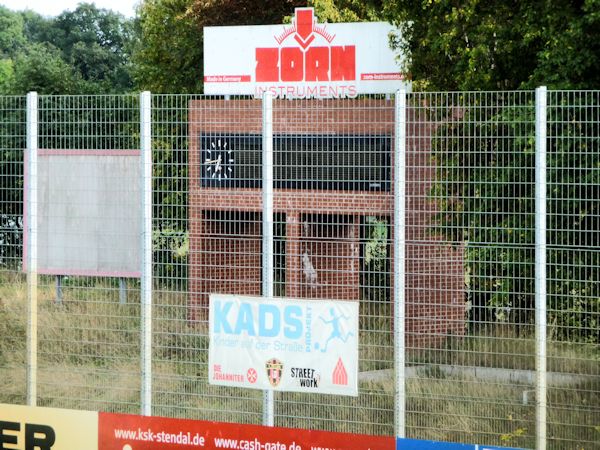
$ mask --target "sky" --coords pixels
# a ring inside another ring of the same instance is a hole
[[[78,3],[93,3],[99,8],[109,9],[122,14],[127,17],[132,18],[135,14],[135,6],[141,0],[0,0],[0,4],[14,11],[19,11],[27,9],[32,10],[44,16],[56,16],[66,10],[72,11],[77,7]]]

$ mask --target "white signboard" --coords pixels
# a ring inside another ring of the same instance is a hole
[[[76,150],[40,149],[38,153],[37,174],[38,198],[36,225],[38,237],[37,256],[38,273],[56,275],[126,277],[140,277],[140,236],[142,231],[141,194],[140,184],[141,170],[139,150]],[[30,182],[28,172],[25,177],[26,189]],[[25,240],[28,240],[28,225],[25,229]],[[27,253],[23,259],[26,271]]]
[[[398,35],[399,31],[386,22],[319,24],[312,8],[297,8],[291,25],[204,27],[204,90],[206,94],[223,95],[238,94],[259,97],[267,91],[280,98],[334,98],[355,97],[360,94],[378,94],[393,93],[402,88],[411,87],[404,75],[400,73],[397,56],[389,47],[389,36],[392,31]]]
[[[341,301],[274,299],[231,295],[211,294],[209,312],[209,384],[283,391],[306,392],[358,396],[358,302]]]

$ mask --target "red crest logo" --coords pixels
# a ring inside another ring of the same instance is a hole
[[[281,381],[283,370],[283,363],[276,358],[272,358],[266,362],[266,367],[268,379],[270,383],[273,387],[277,387]]]

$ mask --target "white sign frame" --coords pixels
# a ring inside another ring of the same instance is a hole
[[[358,373],[359,305],[358,301],[268,298],[222,294],[211,294],[209,300],[209,364],[208,379],[209,384],[266,390],[358,396]]]
[[[351,98],[363,94],[392,94],[401,89],[411,90],[410,80],[399,70],[406,57],[397,54],[390,48],[389,39],[391,32],[400,38],[400,31],[387,22],[374,22],[319,24],[312,8],[296,8],[296,14],[291,25],[204,27],[204,93],[211,95],[251,95],[259,99],[265,92],[269,92],[276,98]],[[272,68],[277,64],[278,78],[267,81],[259,80],[264,65],[258,51],[273,51]],[[346,53],[348,58],[354,58],[355,65],[353,78],[340,68],[340,56]],[[285,76],[294,66],[302,73],[302,79]],[[318,50],[322,57],[309,57]],[[298,59],[287,56],[291,54],[296,55]],[[300,71],[298,64],[304,65]],[[309,73],[316,74],[308,78]]]
[[[36,221],[38,239],[37,262],[37,272],[45,275],[98,276],[129,278],[140,278],[141,249],[139,238],[142,230],[140,150],[88,150],[38,149],[37,185],[39,189]],[[25,223],[23,269],[27,271],[29,228]],[[30,173],[25,173],[25,192],[30,188]],[[29,206],[25,200],[25,218]]]

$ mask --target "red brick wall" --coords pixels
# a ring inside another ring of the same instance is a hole
[[[292,264],[286,264],[286,296],[293,298],[347,299],[351,300],[358,299],[359,293],[359,224],[354,217],[340,216],[323,217],[319,216],[298,217],[302,225],[297,227],[288,228],[286,238],[286,260]],[[326,223],[332,219],[334,223]],[[355,218],[359,221],[360,217]]]
[[[190,274],[192,301],[194,306],[192,318],[208,317],[207,301],[204,297],[199,298],[196,294],[205,292],[234,293],[246,295],[260,295],[261,291],[262,240],[260,215],[255,213],[204,210],[206,211],[196,211],[192,221]]]
[[[262,199],[260,189],[203,188],[200,184],[200,156],[198,136],[202,133],[261,133],[262,109],[260,100],[201,100],[190,102],[190,153],[189,158],[190,194],[190,314],[192,320],[205,320],[208,294],[214,292],[259,295],[261,290],[261,219]],[[393,213],[393,193],[276,189],[274,195],[274,211],[285,216],[285,296],[291,297],[358,300],[360,295],[360,225],[363,216],[373,215],[392,219]],[[415,124],[408,129],[407,174],[407,197],[406,304],[408,345],[427,345],[449,333],[461,335],[464,331],[464,287],[462,249],[449,246],[430,232],[435,206],[428,196],[434,174],[430,158],[430,138],[433,124],[415,119],[413,110],[408,112],[409,121]],[[387,100],[358,100],[298,101],[278,100],[273,105],[273,133],[324,134],[394,134],[394,103]],[[232,234],[228,229],[228,220],[207,220],[218,211],[229,211],[227,218],[244,213],[253,220]],[[306,269],[307,257],[317,274],[316,281],[312,280]],[[322,227],[317,224],[337,220]]]

